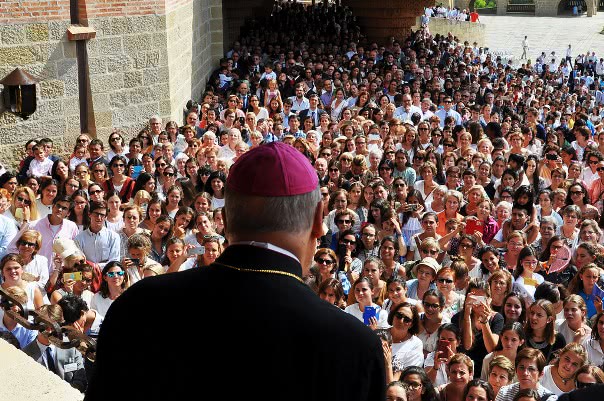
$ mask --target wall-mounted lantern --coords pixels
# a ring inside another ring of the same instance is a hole
[[[23,119],[27,119],[32,114],[36,111],[36,85],[39,80],[28,72],[19,68],[17,68],[1,80],[0,84],[4,85],[3,97],[5,108],[9,111],[21,116]]]

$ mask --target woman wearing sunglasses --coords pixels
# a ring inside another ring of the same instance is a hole
[[[47,257],[37,254],[40,249],[42,237],[38,231],[34,230],[25,230],[19,237],[16,243],[18,252],[24,262],[23,269],[24,273],[22,277],[25,281],[37,283],[40,290],[44,289],[49,278],[48,265]]]
[[[338,263],[338,259],[334,251],[328,248],[319,248],[316,252],[314,258],[315,263],[312,269],[314,279],[308,285],[316,292],[317,292],[322,283],[332,278],[338,278],[335,274],[337,271]]]
[[[423,347],[423,343],[416,335],[419,330],[419,314],[416,306],[406,302],[393,306],[388,316],[387,322],[391,325],[390,332],[392,336],[393,380],[399,380],[402,371],[407,367],[412,366],[423,366],[424,362]]]
[[[98,312],[102,316],[104,317],[114,300],[118,298],[129,286],[128,277],[121,263],[117,261],[112,261],[105,265],[102,271],[102,281],[99,292],[93,296],[90,307]]]
[[[133,195],[133,191],[135,184],[134,180],[126,175],[126,171],[127,161],[125,157],[121,155],[116,155],[110,160],[109,167],[112,172],[111,178],[107,179],[105,182],[104,188],[106,193],[112,192],[114,191],[118,193],[122,203],[127,203]]]
[[[22,223],[36,220],[39,218],[37,206],[36,197],[32,190],[28,187],[19,187],[14,192],[11,205],[4,215],[14,221],[18,229]]]

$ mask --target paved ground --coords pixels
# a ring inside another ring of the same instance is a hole
[[[522,42],[524,35],[528,36],[530,47],[530,58],[534,61],[544,50],[548,55],[554,50],[557,56],[564,56],[568,43],[572,45],[573,57],[580,53],[595,51],[597,56],[604,56],[604,35],[599,33],[604,27],[604,12],[599,12],[596,16],[589,18],[585,16],[577,17],[568,16],[554,17],[535,17],[519,15],[505,16],[480,16],[481,22],[487,26],[486,39],[486,46],[493,50],[502,54],[512,54],[516,60],[522,55]]]

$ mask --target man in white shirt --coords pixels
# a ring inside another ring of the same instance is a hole
[[[302,84],[298,84],[295,89],[295,96],[289,97],[292,101],[292,106],[291,111],[297,114],[299,111],[310,108],[309,100],[304,96],[304,87]]]
[[[458,112],[452,109],[452,98],[448,96],[444,98],[444,108],[438,110],[435,114],[441,119],[439,124],[442,129],[444,126],[445,118],[449,116],[453,117],[455,121],[455,125],[461,125],[463,124],[461,116]]]
[[[411,120],[411,116],[415,113],[417,113],[421,116],[423,115],[422,111],[419,107],[412,105],[412,97],[408,94],[404,94],[402,98],[403,105],[397,108],[394,113],[394,117],[403,121]]]

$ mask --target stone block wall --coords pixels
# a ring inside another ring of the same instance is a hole
[[[8,1],[0,7],[0,79],[4,77],[18,66],[43,80],[37,86],[37,111],[27,121],[7,111],[0,99],[0,164],[9,165],[23,156],[23,143],[30,138],[45,136],[50,137],[61,148],[66,137],[79,133],[80,127],[75,44],[67,40],[66,31],[69,25],[69,0],[29,2]]]
[[[481,23],[474,23],[462,21],[453,21],[441,18],[431,18],[429,24],[429,29],[432,35],[440,34],[445,35],[451,33],[463,42],[463,41],[467,41],[470,43],[477,42],[479,46],[484,46],[486,38],[486,26]],[[420,20],[418,17],[414,29],[418,29],[420,25]]]
[[[188,99],[199,99],[209,76],[223,53],[222,0],[79,0],[80,23],[96,29],[96,38],[87,41],[89,85],[89,133],[105,141],[113,128],[120,128],[132,133],[138,132],[153,114],[158,114],[166,120],[174,120],[182,124],[183,109]],[[7,112],[0,99],[0,163],[15,167],[22,154],[23,145],[28,139],[47,136],[53,139],[60,154],[70,153],[76,137],[80,132],[80,113],[76,42],[68,42],[66,32],[70,24],[70,0],[57,0],[26,2],[9,0],[4,2],[0,8],[0,79],[19,66],[42,79],[38,87],[38,110],[27,120]]]
[[[558,6],[561,0],[535,0],[535,16],[558,16]]]

